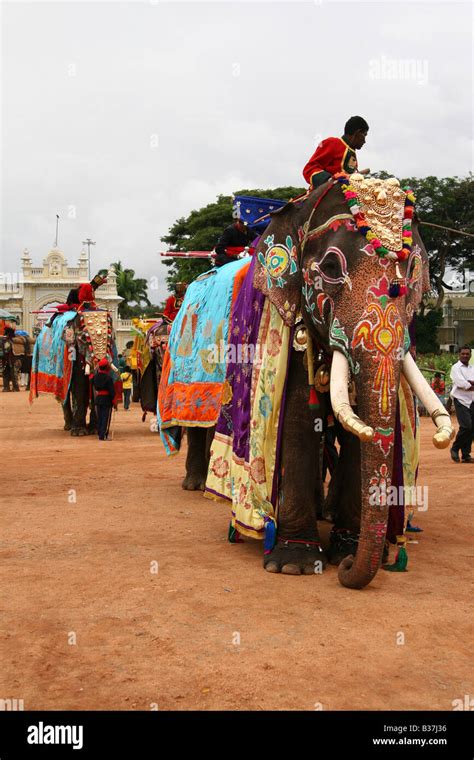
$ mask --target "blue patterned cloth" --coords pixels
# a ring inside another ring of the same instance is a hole
[[[258,232],[263,232],[271,220],[269,216],[261,222],[256,222],[261,216],[267,215],[285,205],[287,201],[250,196],[236,195],[233,199],[233,206],[234,214],[248,224],[248,226]]]
[[[63,403],[66,399],[69,388],[72,372],[72,362],[68,356],[67,349],[63,336],[64,329],[77,315],[77,311],[71,310],[56,316],[51,327],[44,325],[35,342],[32,360],[32,370],[30,390],[30,400],[42,393],[50,393]]]
[[[245,257],[200,275],[188,288],[183,303],[173,324],[165,357],[158,398],[157,415],[161,437],[168,453],[179,448],[180,435],[173,436],[170,447],[169,437],[163,431],[178,426],[192,426],[209,427],[215,424],[219,413],[222,389],[222,384],[225,380],[229,323],[236,277],[240,270],[249,266],[250,257]]]

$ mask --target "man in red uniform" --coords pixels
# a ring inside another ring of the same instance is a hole
[[[107,359],[103,357],[98,364],[98,368],[93,378],[93,383],[95,394],[95,401],[97,417],[97,423],[99,440],[107,440],[109,430],[113,404],[115,397],[115,389],[113,380],[110,373],[111,367]]]
[[[175,295],[171,295],[167,300],[163,312],[164,317],[171,322],[173,322],[182,304],[187,287],[186,283],[182,282],[177,282],[175,285]]]
[[[306,180],[314,189],[325,182],[338,172],[352,173],[358,170],[356,155],[355,151],[364,146],[369,128],[367,123],[361,116],[353,116],[347,122],[344,129],[344,134],[342,138],[332,137],[326,138],[319,144],[303,170],[303,175]],[[368,168],[359,172],[363,174],[370,173]]]

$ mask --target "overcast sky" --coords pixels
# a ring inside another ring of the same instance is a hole
[[[149,293],[153,302],[164,297],[166,268],[159,263],[160,239],[177,218],[241,187],[303,186],[301,170],[321,137],[340,134],[349,115],[362,114],[371,126],[366,146],[359,154],[360,168],[385,169],[398,176],[465,175],[472,169],[472,9],[469,3],[437,2],[212,2],[154,0],[150,2],[2,3],[2,229],[0,271],[18,272],[21,251],[28,246],[35,264],[39,266],[54,242],[56,212],[61,216],[59,243],[71,266],[76,264],[85,237],[97,241],[92,256],[92,272],[117,260],[135,269],[138,276],[159,278],[159,289]]]

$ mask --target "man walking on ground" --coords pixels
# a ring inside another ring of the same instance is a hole
[[[6,392],[14,391],[19,392],[19,381],[21,370],[21,358],[14,355],[13,340],[15,336],[15,328],[7,326],[4,331],[3,346],[3,391]],[[13,387],[10,389],[10,382]]]
[[[451,369],[452,390],[450,395],[453,399],[456,415],[459,425],[459,429],[451,450],[451,457],[454,462],[459,462],[459,451],[461,454],[463,463],[473,463],[474,459],[471,456],[471,450],[474,427],[474,367],[469,364],[471,356],[471,349],[467,345],[459,350],[459,361],[454,364]]]
[[[131,369],[127,365],[124,370],[121,374],[122,385],[124,398],[124,410],[129,411],[133,377]]]
[[[98,369],[93,378],[93,382],[95,393],[95,402],[96,406],[98,434],[99,440],[107,440],[110,419],[115,393],[114,383],[110,372],[111,366],[105,357],[99,361]]]

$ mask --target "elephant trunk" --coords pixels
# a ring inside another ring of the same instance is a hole
[[[370,389],[377,387],[377,368],[375,363],[361,368],[361,373],[356,377],[358,411],[362,419],[372,421],[373,427],[366,426],[372,431],[371,437],[363,438],[360,434],[361,466],[361,520],[359,541],[356,556],[346,557],[339,566],[338,575],[341,584],[347,587],[360,589],[369,584],[376,574],[381,564],[386,535],[388,516],[387,490],[390,486],[393,466],[394,433],[396,415],[397,393],[399,382],[400,364],[396,362],[392,365],[394,375],[390,384],[391,391],[386,387],[385,395],[378,398]],[[372,442],[376,425],[386,437],[383,444]],[[379,404],[383,404],[383,409],[379,410]],[[383,411],[383,419],[378,417]]]

